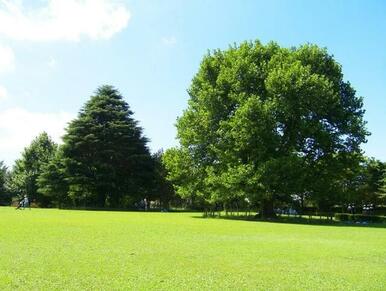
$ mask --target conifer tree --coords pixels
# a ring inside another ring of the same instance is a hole
[[[103,207],[118,207],[129,206],[141,197],[145,197],[149,191],[148,181],[151,179],[153,170],[151,156],[147,145],[148,139],[142,134],[142,129],[132,117],[133,113],[118,91],[111,86],[101,86],[81,110],[77,118],[71,122],[64,137],[63,154],[64,164],[66,172],[70,199],[77,205]]]

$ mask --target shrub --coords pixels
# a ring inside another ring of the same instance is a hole
[[[386,217],[382,216],[370,215],[356,214],[340,213],[336,213],[335,215],[335,219],[339,221],[343,221],[360,222],[364,222],[379,223],[386,222]]]

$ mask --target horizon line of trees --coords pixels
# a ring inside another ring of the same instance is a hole
[[[28,195],[30,200],[42,207],[64,207],[133,208],[143,199],[157,201],[166,208],[172,200],[192,208],[209,210],[218,209],[258,209],[261,216],[274,216],[274,208],[291,206],[297,208],[314,207],[322,211],[328,211],[337,206],[346,207],[350,204],[385,204],[386,180],[386,164],[373,158],[365,157],[360,147],[369,135],[364,118],[363,98],[358,96],[349,82],[343,80],[342,68],[326,50],[313,45],[284,48],[273,42],[263,45],[257,41],[232,46],[228,49],[209,52],[203,59],[188,91],[189,95],[188,107],[177,120],[177,136],[181,144],[177,147],[151,154],[147,145],[148,141],[128,105],[118,91],[111,86],[101,86],[79,112],[78,117],[69,123],[61,145],[55,144],[46,133],[42,133],[31,142],[9,171],[0,161],[0,204],[8,204],[13,198]]]
[[[111,86],[101,86],[80,111],[77,118],[70,122],[63,137],[63,144],[58,145],[44,132],[34,139],[29,146],[25,148],[20,159],[16,160],[12,170],[8,172],[1,162],[0,166],[5,180],[0,180],[0,203],[10,202],[13,197],[20,199],[25,195],[29,196],[30,201],[41,207],[66,207],[131,208],[135,207],[142,201],[157,200],[160,207],[168,207],[169,200],[176,199],[171,183],[166,180],[166,173],[162,163],[162,151],[151,154],[147,146],[148,140],[143,134],[142,129],[132,117],[133,113],[118,91]]]

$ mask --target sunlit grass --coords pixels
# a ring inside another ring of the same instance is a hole
[[[0,289],[50,290],[55,289],[77,290],[156,289],[186,289],[211,290],[215,289],[306,290],[386,290],[386,228],[341,226],[287,224],[219,219],[203,219],[199,213],[154,213],[130,212],[74,211],[47,209],[16,211],[11,208],[0,208]]]

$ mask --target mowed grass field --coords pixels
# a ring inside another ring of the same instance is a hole
[[[386,228],[343,226],[323,226],[213,219],[203,219],[199,213],[155,213],[131,212],[75,211],[48,209],[38,209],[19,211],[2,207],[0,211],[0,289],[57,290],[146,290],[150,289],[165,290],[223,290],[386,290]]]

